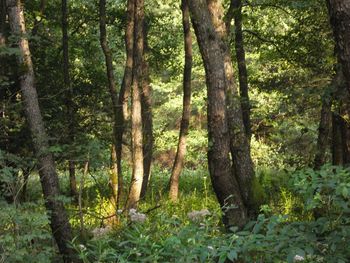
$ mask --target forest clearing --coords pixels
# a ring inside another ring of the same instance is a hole
[[[192,262],[283,263],[304,262],[347,263],[350,259],[350,0],[90,0],[0,0],[0,262]]]

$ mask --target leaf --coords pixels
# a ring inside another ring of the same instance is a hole
[[[227,258],[232,261],[238,258],[238,255],[236,251],[235,250],[231,250],[227,255]]]

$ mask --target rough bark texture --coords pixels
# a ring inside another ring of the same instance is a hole
[[[247,220],[247,212],[242,199],[237,181],[232,174],[232,170],[230,156],[230,137],[226,104],[227,100],[226,95],[226,84],[225,57],[222,51],[223,42],[221,37],[217,32],[214,26],[205,0],[190,0],[189,5],[193,27],[194,27],[205,68],[208,97],[208,140],[209,138],[208,160],[209,170],[214,190],[224,213],[223,220],[227,227],[234,225],[243,226]]]
[[[134,49],[132,88],[132,113],[131,117],[132,127],[132,153],[133,165],[131,183],[127,204],[127,209],[138,207],[137,206],[140,197],[144,172],[143,161],[143,144],[142,121],[141,101],[142,79],[142,61],[144,45],[143,29],[144,15],[144,0],[135,0],[134,35]]]
[[[149,65],[147,60],[148,46],[147,37],[148,31],[147,24],[145,21],[143,27],[144,46],[144,50],[142,66],[142,75],[143,73],[142,82],[142,92],[141,96],[142,108],[143,139],[144,170],[144,174],[141,193],[141,198],[144,198],[146,194],[149,181],[151,174],[151,169],[153,153],[153,146],[154,142],[153,133],[153,127],[152,104],[152,92],[150,82],[149,69]]]
[[[238,74],[240,91],[240,95],[242,111],[242,115],[245,129],[249,143],[252,135],[251,129],[250,110],[250,103],[248,91],[248,77],[247,70],[245,53],[243,36],[242,25],[242,0],[231,0],[231,5],[233,10],[235,30],[235,46],[236,56],[238,67]]]
[[[119,198],[118,189],[119,189],[118,182],[118,172],[121,167],[118,170],[118,166],[121,166],[121,154],[119,155],[117,154],[117,150],[121,145],[122,143],[118,141],[120,139],[117,132],[120,124],[118,122],[122,113],[119,109],[119,102],[118,95],[116,87],[112,61],[112,54],[110,49],[108,45],[106,27],[106,0],[99,0],[99,10],[100,14],[99,18],[100,24],[100,42],[105,58],[106,70],[108,82],[109,91],[112,103],[113,113],[112,122],[113,120],[113,127],[112,140],[113,144],[111,154],[110,184],[112,191],[112,195],[116,209],[118,206],[118,196]]]
[[[325,164],[326,158],[326,154],[327,148],[329,145],[331,130],[332,117],[331,108],[332,104],[332,100],[330,96],[325,95],[322,99],[322,105],[320,121],[318,131],[318,135],[316,153],[314,163],[314,168],[319,170],[321,166]]]
[[[331,25],[333,29],[334,37],[336,42],[337,52],[339,60],[342,65],[342,68],[347,85],[347,89],[350,94],[350,32],[350,1],[346,0],[327,0],[327,2],[329,13]]]
[[[62,202],[58,200],[60,194],[59,189],[58,177],[56,172],[52,155],[49,150],[48,138],[44,126],[38,102],[38,98],[34,83],[35,84],[33,67],[29,48],[28,41],[25,37],[25,26],[24,13],[19,0],[7,0],[7,7],[12,34],[19,36],[18,44],[20,51],[19,63],[22,70],[20,80],[21,91],[26,115],[31,132],[34,146],[38,160],[39,173],[47,210],[50,215],[50,222],[51,228],[60,252],[64,257],[65,262],[74,261],[74,251],[67,244],[72,238],[71,228],[68,219],[67,214]]]
[[[230,136],[230,149],[232,157],[233,167],[233,174],[238,182],[240,191],[245,205],[247,208],[250,215],[254,216],[256,211],[255,210],[252,189],[252,181],[254,177],[254,173],[253,164],[250,153],[250,146],[245,131],[239,94],[234,78],[234,71],[227,39],[226,27],[223,20],[223,8],[220,0],[207,0],[208,6],[212,21],[215,27],[216,32],[221,39],[221,43],[220,48],[224,58],[225,72],[225,82],[227,93],[228,120]]]
[[[342,131],[343,123],[341,118],[339,112],[333,112],[332,117],[332,161],[333,165],[344,165],[344,158],[342,148],[343,143],[342,136]]]
[[[182,0],[181,9],[182,7],[182,19],[184,35],[184,39],[185,61],[183,77],[183,109],[180,130],[179,138],[176,155],[174,163],[170,180],[170,187],[169,196],[171,200],[175,201],[178,199],[179,185],[179,180],[184,164],[184,159],[186,152],[186,139],[188,134],[190,117],[191,109],[191,85],[192,63],[192,38],[190,24],[190,18],[188,5],[187,0]]]
[[[67,117],[68,126],[67,133],[67,143],[72,146],[74,144],[75,136],[75,112],[73,98],[73,90],[70,79],[70,75],[69,70],[70,66],[69,59],[69,50],[68,27],[68,15],[67,0],[62,0],[62,37],[63,59],[63,70],[64,84],[64,88],[66,95]],[[68,164],[69,168],[69,176],[71,196],[77,200],[78,194],[77,190],[77,186],[75,172],[75,162],[73,159],[74,157],[72,151],[70,151],[69,156]]]

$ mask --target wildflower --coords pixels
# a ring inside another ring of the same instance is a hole
[[[146,219],[147,218],[145,214],[137,212],[136,209],[130,209],[129,212],[130,219],[132,222],[136,222],[143,223]]]
[[[211,213],[206,209],[205,209],[198,211],[194,211],[190,212],[187,214],[190,220],[193,221],[198,221],[202,219],[206,216],[211,215]]]
[[[294,262],[300,261],[304,261],[306,259],[304,257],[299,255],[295,255],[294,258]]]
[[[83,244],[79,244],[79,247],[81,251],[85,251],[86,249],[86,248]]]
[[[208,250],[213,250],[215,249],[211,246],[207,246]]]
[[[94,228],[96,229],[92,230],[92,235],[93,233],[94,238],[98,238],[107,234],[111,231],[111,228],[112,227],[108,226],[104,228]]]

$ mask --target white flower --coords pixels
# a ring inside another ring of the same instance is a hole
[[[299,255],[295,255],[294,258],[294,262],[300,261],[304,261],[305,259],[305,258]]]
[[[132,222],[136,222],[143,223],[146,219],[147,218],[145,214],[137,212],[136,209],[130,209],[129,212],[130,219]]]
[[[112,228],[109,226],[108,226],[104,228],[95,228],[92,232],[93,235],[95,239],[96,238],[103,236],[107,234],[111,231]]]
[[[83,244],[79,244],[79,248],[83,251],[87,250],[86,249],[86,248]]]
[[[211,215],[211,213],[206,209],[205,209],[198,211],[194,211],[190,212],[187,214],[190,220],[193,221],[198,221],[202,219],[206,216]]]
[[[123,213],[123,210],[122,209],[118,209],[117,212],[118,216],[119,215]]]
[[[213,250],[215,249],[211,246],[207,246],[208,250]]]

